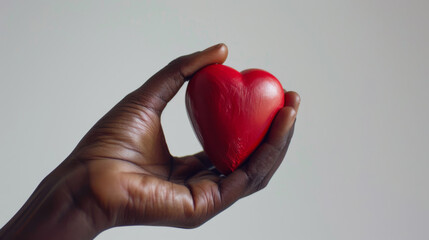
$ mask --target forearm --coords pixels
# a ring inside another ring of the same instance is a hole
[[[90,196],[89,188],[85,186],[85,176],[84,171],[74,171],[70,174],[56,168],[38,187],[26,203],[21,209],[0,231],[0,239],[92,239],[102,230],[103,226],[96,222],[92,214],[98,210]],[[70,182],[69,175],[78,175],[77,178]]]

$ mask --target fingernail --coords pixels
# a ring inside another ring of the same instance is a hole
[[[219,43],[219,44],[214,45],[202,51],[204,51],[204,52],[213,50],[219,48],[224,45],[223,43]]]

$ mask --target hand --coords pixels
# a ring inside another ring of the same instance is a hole
[[[279,111],[266,138],[249,158],[244,165],[228,176],[221,175],[212,169],[204,152],[184,157],[174,157],[170,154],[165,141],[160,119],[162,111],[187,79],[204,66],[215,63],[223,63],[228,55],[226,45],[220,44],[199,52],[177,58],[152,77],[141,87],[128,95],[100,120],[84,137],[68,158],[42,182],[21,210],[0,232],[0,236],[52,239],[91,239],[102,231],[115,226],[143,224],[148,225],[159,225],[190,228],[198,226],[225,209],[236,201],[265,187],[283,160],[293,134],[294,124],[300,99],[297,93],[285,91],[285,107]]]

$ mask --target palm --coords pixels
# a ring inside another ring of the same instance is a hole
[[[114,225],[125,224],[156,224],[182,226],[183,219],[187,217],[192,225],[193,219],[208,218],[215,210],[216,201],[220,201],[217,189],[217,184],[221,177],[213,172],[208,170],[206,164],[207,160],[203,153],[179,158],[172,157],[169,153],[161,126],[159,116],[153,112],[135,105],[120,104],[105,116],[85,137],[75,150],[78,154],[78,159],[86,163],[90,172],[92,188],[99,202],[108,215],[116,221]],[[116,209],[125,209],[118,217]],[[204,200],[197,196],[205,196]]]

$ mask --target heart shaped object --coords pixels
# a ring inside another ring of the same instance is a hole
[[[240,72],[224,65],[214,64],[206,67],[198,71],[189,82],[186,94],[186,104],[189,117],[195,132],[205,151],[214,166],[223,174],[229,174],[242,164],[257,147],[265,136],[276,114],[284,105],[284,91],[279,81],[272,75],[265,71],[257,69],[250,69]]]

